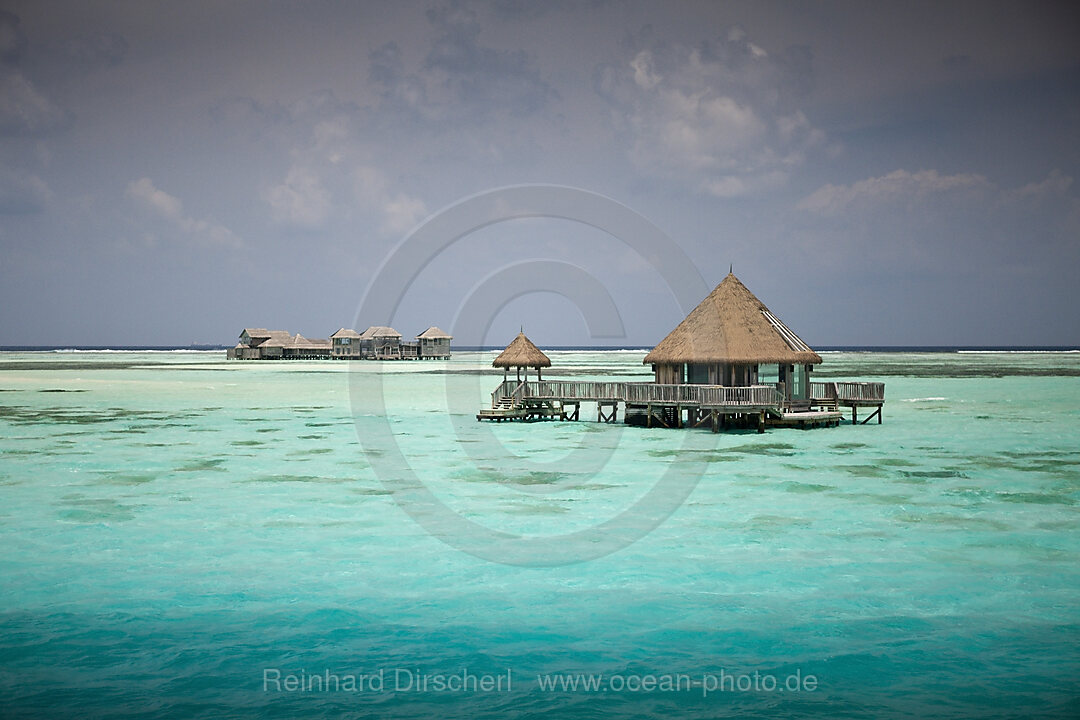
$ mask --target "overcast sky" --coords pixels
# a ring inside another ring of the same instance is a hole
[[[0,345],[232,343],[244,326],[278,328],[324,338],[340,326],[382,324],[387,318],[355,318],[365,291],[386,258],[419,224],[470,196],[504,186],[538,183],[577,187],[621,203],[659,228],[685,253],[710,289],[733,267],[740,279],[811,345],[849,344],[1079,344],[1080,237],[1080,15],[1074,2],[959,3],[583,2],[69,2],[0,0]],[[506,344],[521,325],[539,345],[610,343],[653,346],[684,316],[656,261],[599,229],[566,219],[532,218],[493,223],[452,243],[417,275],[390,321],[408,337],[430,326],[491,327],[484,338],[458,337],[461,343]],[[581,308],[559,290],[548,262],[528,295],[492,296],[487,318],[458,318],[465,301],[505,267],[536,260],[568,263],[574,281],[606,290],[621,317],[625,338],[592,338]]]

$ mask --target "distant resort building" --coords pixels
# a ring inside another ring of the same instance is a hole
[[[371,326],[360,334],[361,354],[364,359],[378,359],[385,360],[402,358],[401,339],[402,335],[391,327],[381,326]]]
[[[450,342],[453,337],[436,326],[432,326],[416,337],[418,344],[418,351],[420,359],[450,359]]]
[[[420,359],[450,359],[450,343],[452,336],[433,326],[419,335],[415,342],[402,342],[400,333],[390,327],[373,326],[361,333],[348,328],[340,328],[327,339],[308,339],[299,334],[291,335],[288,331],[247,328],[242,331],[236,346],[227,350],[228,359],[257,360],[300,359],[356,359],[379,360]]]
[[[227,351],[227,357],[231,359],[258,360],[285,359],[325,359],[331,357],[331,341],[324,339],[308,339],[299,334],[291,335],[288,331],[270,330],[262,328],[245,328],[240,335],[238,344]]]
[[[360,358],[360,334],[354,330],[345,328],[341,328],[330,336],[332,346],[332,357],[336,359],[356,359]]]

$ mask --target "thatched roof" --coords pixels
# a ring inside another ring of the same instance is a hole
[[[263,339],[271,337],[271,332],[264,328],[245,328],[240,335],[242,338],[245,334],[252,339]]]
[[[332,343],[327,339],[310,339],[304,337],[298,333],[291,340],[287,347],[298,349],[330,349]]]
[[[398,338],[402,337],[400,333],[390,327],[384,326],[370,326],[359,336],[364,339],[385,338]]]
[[[252,344],[252,347],[261,347],[265,348],[274,347],[285,347],[290,345],[293,340],[293,336],[287,331],[274,330],[272,331],[265,331],[267,339],[261,342]]]
[[[345,328],[341,328],[331,335],[331,339],[344,338],[361,338],[360,334],[354,330]]]
[[[730,272],[717,287],[670,333],[645,357],[644,364],[709,364],[713,363],[736,364],[780,363],[784,364],[821,363],[822,358],[780,321]]]
[[[416,336],[419,339],[452,339],[452,336],[435,326],[430,327],[422,333]]]
[[[515,338],[499,356],[491,363],[495,367],[550,367],[551,363],[549,358],[542,352],[525,336],[522,331]]]

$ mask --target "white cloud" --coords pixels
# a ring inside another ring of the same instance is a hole
[[[126,193],[131,197],[141,201],[155,210],[163,216],[175,221],[182,219],[182,203],[180,199],[156,188],[150,178],[145,177],[130,183]]]
[[[0,132],[12,134],[35,134],[49,131],[61,126],[66,122],[67,116],[59,107],[39,92],[36,88],[21,72],[11,69],[2,69],[0,73]]]
[[[1067,193],[1073,182],[1073,178],[1055,169],[1050,173],[1046,179],[1040,182],[1031,182],[1022,187],[1007,192],[1007,198],[1014,201],[1035,200],[1063,196]]]
[[[764,191],[785,183],[792,170],[803,163],[808,152],[825,144],[825,137],[795,104],[791,89],[804,81],[805,69],[788,63],[749,41],[737,27],[723,38],[694,48],[660,45],[640,50],[621,68],[608,68],[599,74],[598,91],[615,105],[617,121],[623,123],[631,138],[631,158],[643,171],[691,183],[697,190],[724,198]]]
[[[392,234],[404,234],[416,226],[427,214],[426,207],[422,200],[402,194],[398,194],[386,202],[383,209],[384,219],[382,226],[383,231]]]
[[[1039,264],[1069,266],[1076,265],[1079,204],[1070,189],[1071,179],[1056,172],[1043,179],[1010,190],[977,173],[943,174],[935,170],[909,171],[899,170],[846,185],[824,185],[797,204],[805,212],[798,235],[809,262],[838,271],[874,266],[887,273],[917,272],[931,278],[950,273],[968,276],[1000,272],[1003,268],[1029,269]]]
[[[826,184],[800,201],[797,208],[823,215],[835,215],[851,207],[922,198],[957,191],[987,189],[993,187],[983,175],[968,173],[941,175],[935,170],[924,170],[913,173],[900,169],[883,176],[867,178],[848,185]]]
[[[209,219],[196,219],[184,213],[182,200],[156,187],[150,178],[144,177],[129,184],[126,192],[127,196],[168,221],[177,228],[195,239],[212,244],[232,246],[239,246],[243,243],[231,230]]]
[[[309,228],[320,227],[326,220],[330,211],[330,195],[313,170],[295,165],[288,171],[284,182],[269,188],[265,194],[265,198],[271,209],[272,218],[277,222]]]
[[[370,166],[360,166],[354,173],[357,199],[366,207],[380,214],[382,219],[379,231],[389,235],[401,235],[413,229],[428,213],[424,201],[403,193],[391,193],[388,182],[382,172],[377,168]]]
[[[652,54],[647,49],[637,54],[631,63],[634,73],[634,78],[635,82],[638,86],[647,90],[651,89],[657,85],[663,78],[654,71]]]
[[[53,197],[53,193],[45,182],[36,175],[21,175],[0,167],[0,214],[16,215],[39,213]]]
[[[775,189],[782,186],[787,182],[788,176],[786,172],[779,170],[770,170],[751,175],[727,175],[709,178],[703,182],[701,189],[705,192],[716,197],[725,198],[739,197]]]

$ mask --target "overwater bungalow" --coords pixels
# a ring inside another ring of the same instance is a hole
[[[625,423],[655,427],[710,427],[715,432],[724,427],[755,427],[762,433],[766,426],[836,426],[842,418],[841,407],[851,408],[853,425],[858,421],[858,407],[872,407],[872,413],[862,423],[876,417],[880,423],[885,390],[882,383],[850,382],[816,382],[809,380],[814,367],[823,359],[752,294],[731,272],[673,331],[646,355],[642,363],[653,366],[654,383],[555,381],[508,379],[508,375],[492,394],[492,409],[479,412],[477,419],[577,419],[581,402],[594,402],[600,422],[615,422],[619,405],[623,405]],[[496,360],[496,365],[506,368],[512,362],[509,358],[499,363],[515,343]]]
[[[327,339],[308,339],[297,333],[283,349],[283,359],[327,359],[331,357],[331,341]]]
[[[248,360],[287,359],[368,359],[373,360],[434,358],[449,359],[451,335],[434,326],[430,327],[418,336],[415,342],[402,342],[400,333],[387,326],[371,326],[361,334],[350,328],[340,328],[327,339],[310,339],[298,334],[294,336],[287,331],[258,328],[246,328],[241,332],[237,345],[227,350],[227,358]]]
[[[719,285],[673,330],[644,358],[643,363],[652,366],[656,384],[693,384],[738,387],[771,384],[780,389],[786,409],[807,409],[810,405],[810,376],[814,365],[822,363],[822,358],[768,309],[733,273],[729,273]]]
[[[359,359],[361,356],[361,345],[360,341],[361,335],[354,330],[346,328],[341,328],[334,333],[330,337],[332,344],[332,357],[336,359]]]
[[[293,336],[288,331],[276,330],[267,330],[263,328],[245,328],[240,334],[238,344],[228,350],[227,357],[231,359],[256,360],[301,359],[316,359],[329,358],[331,354],[331,341],[322,339],[308,339],[299,334]]]
[[[365,359],[385,360],[390,359],[401,359],[402,355],[401,340],[402,335],[391,327],[383,326],[370,326],[360,336],[361,356]]]
[[[245,328],[240,334],[237,346],[228,350],[228,357],[238,359],[282,359],[285,345],[292,341],[292,336],[288,331],[274,330],[268,330],[264,328]]]
[[[423,359],[449,359],[451,354],[450,343],[452,336],[435,326],[433,326],[416,336],[418,347],[418,358]]]

